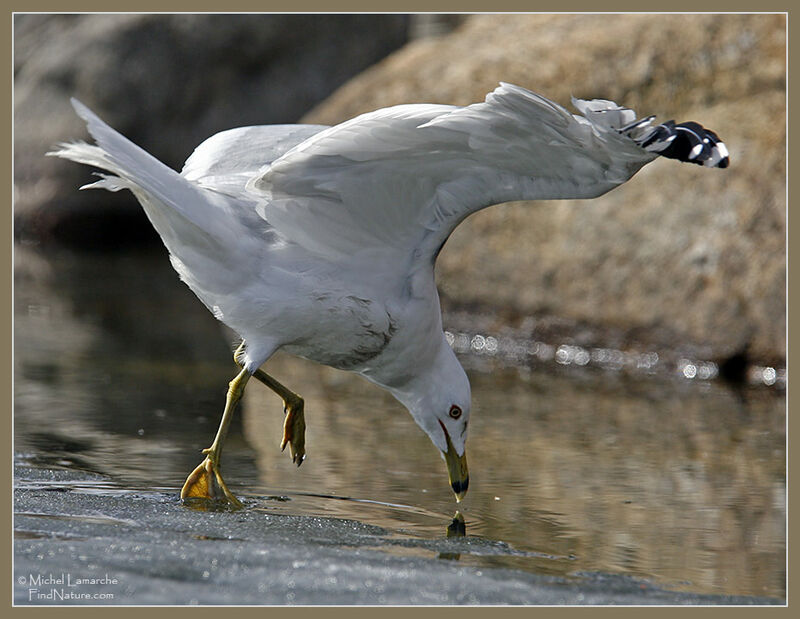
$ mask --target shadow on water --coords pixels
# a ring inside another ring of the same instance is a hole
[[[510,567],[563,576],[587,572],[621,573],[693,592],[785,597],[785,398],[764,389],[731,390],[719,381],[690,381],[596,370],[534,370],[463,356],[474,391],[468,448],[472,487],[456,515],[443,461],[403,408],[392,397],[357,377],[279,354],[267,368],[306,399],[308,460],[298,469],[279,448],[282,420],[281,401],[257,383],[249,387],[226,444],[224,468],[229,485],[249,509],[278,514],[316,515],[357,520],[394,532],[383,552],[421,554],[477,566]],[[234,335],[224,330],[178,280],[162,252],[88,255],[44,254],[18,246],[15,258],[15,450],[27,461],[42,467],[98,472],[104,480],[52,484],[53,489],[95,493],[159,491],[175,494],[214,436],[227,384],[234,372],[230,354]],[[465,546],[445,551],[427,541],[464,537]]]

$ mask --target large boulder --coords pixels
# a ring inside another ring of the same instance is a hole
[[[786,250],[785,15],[481,15],[472,17],[448,36],[412,42],[350,82],[303,118],[308,122],[331,124],[379,107],[408,102],[467,104],[480,100],[502,80],[522,85],[568,106],[571,96],[609,98],[660,119],[695,120],[718,132],[731,150],[731,166],[725,170],[710,170],[669,160],[654,161],[624,186],[596,200],[503,205],[474,214],[455,231],[439,259],[438,270],[444,309],[503,310],[505,324],[517,317],[554,315],[581,325],[616,334],[619,345],[672,346],[679,341],[701,355],[720,360],[735,358],[781,363],[785,356]]]
[[[38,239],[53,237],[79,244],[126,241],[141,234],[154,235],[139,206],[127,195],[113,195],[106,192],[77,192],[77,187],[91,179],[85,167],[43,156],[58,141],[86,138],[85,127],[70,106],[69,99],[74,96],[95,110],[105,120],[167,164],[178,169],[196,145],[212,134],[233,126],[293,122],[348,79],[407,42],[409,17],[400,15],[35,15],[15,15],[15,106],[15,217],[17,238]]]

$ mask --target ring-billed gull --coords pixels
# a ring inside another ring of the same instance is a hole
[[[712,167],[728,167],[728,152],[716,134],[694,122],[653,124],[654,115],[638,121],[633,111],[606,100],[572,100],[580,115],[523,88],[503,83],[481,102],[464,107],[428,104],[400,105],[365,114],[335,126],[283,125],[236,128],[213,135],[195,150],[178,174],[123,137],[78,101],[72,102],[97,144],[65,143],[53,154],[105,170],[99,181],[82,187],[133,191],[169,251],[174,269],[211,312],[243,338],[233,357],[241,370],[230,383],[219,429],[204,461],[188,477],[180,496],[214,498],[241,506],[221,477],[220,458],[230,418],[252,375],[283,398],[285,413],[283,442],[298,466],[305,456],[303,399],[259,368],[279,349],[337,368],[353,371],[386,389],[402,403],[444,456],[452,489],[460,502],[469,484],[465,447],[470,410],[470,384],[444,335],[434,273],[434,262],[452,231],[469,213],[505,201],[596,197],[623,183],[658,155]]]

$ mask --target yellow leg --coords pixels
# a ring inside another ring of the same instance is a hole
[[[302,397],[287,388],[268,374],[258,368],[252,375],[282,398],[284,405],[285,418],[283,429],[283,435],[280,447],[282,451],[289,444],[291,459],[297,466],[301,465],[305,458],[305,436],[304,401]],[[245,346],[244,340],[234,353],[234,360],[240,367],[244,366],[241,359]]]
[[[205,460],[189,475],[181,491],[181,499],[194,498],[202,498],[216,500],[228,500],[234,507],[241,508],[242,504],[236,498],[227,487],[221,474],[220,467],[222,448],[234,410],[242,396],[246,385],[251,375],[246,370],[242,370],[229,384],[225,407],[217,434],[211,446],[203,451],[206,456]]]

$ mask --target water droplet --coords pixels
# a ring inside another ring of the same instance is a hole
[[[688,379],[695,379],[697,372],[697,368],[692,362],[687,362],[682,367],[681,371],[684,377]]]
[[[573,354],[570,347],[566,345],[562,345],[557,348],[555,355],[556,362],[560,364],[567,365],[572,362]]]
[[[575,354],[574,362],[579,365],[584,366],[588,364],[590,360],[590,356],[589,352],[581,348],[579,348]]]

